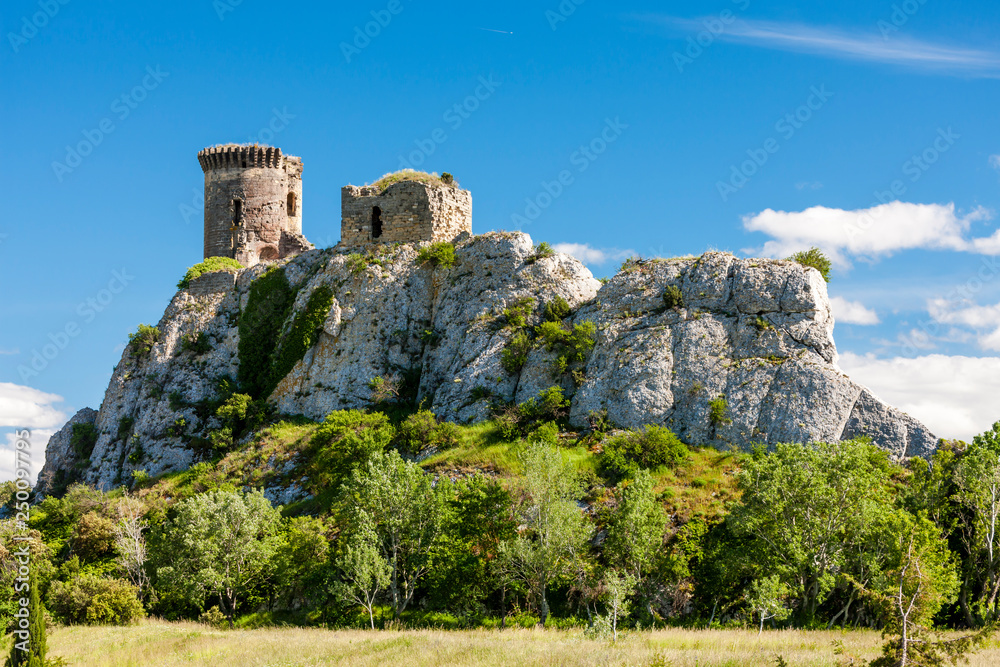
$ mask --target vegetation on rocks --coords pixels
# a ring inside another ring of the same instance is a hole
[[[830,275],[832,264],[828,257],[818,248],[814,247],[806,251],[800,251],[787,258],[804,266],[818,270],[826,282],[830,282]]]
[[[234,259],[226,257],[209,257],[203,261],[189,268],[181,279],[177,285],[178,289],[186,289],[190,287],[191,282],[204,274],[209,273],[223,271],[231,273],[237,273],[245,268],[239,262]]]

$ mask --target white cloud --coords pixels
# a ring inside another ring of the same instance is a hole
[[[30,433],[30,480],[33,485],[45,462],[45,451],[48,441],[55,431],[47,429],[33,429]],[[16,436],[14,432],[4,433],[6,440],[6,444],[0,444],[0,482],[16,479],[15,466]]]
[[[880,31],[852,32],[830,28],[820,28],[793,23],[741,20],[732,23],[716,33],[714,38],[774,50],[816,54],[839,58],[898,65],[932,71],[994,78],[1000,75],[1000,54],[990,51],[932,43],[900,35],[891,28],[880,27]],[[685,19],[667,16],[654,16],[647,19],[674,26],[684,30],[699,32],[706,30],[706,19]],[[885,39],[886,32],[893,32],[891,40]]]
[[[587,265],[601,265],[613,261],[621,261],[629,257],[636,256],[635,251],[630,249],[625,250],[614,248],[593,248],[589,244],[567,243],[557,243],[552,247],[558,252],[570,255]]]
[[[956,213],[954,204],[918,204],[895,201],[866,209],[846,210],[817,206],[798,212],[777,211],[769,209],[754,215],[743,216],[745,230],[767,234],[774,239],[765,243],[763,247],[744,251],[771,257],[784,257],[816,245],[828,254],[834,263],[842,267],[850,266],[852,257],[870,259],[886,256],[900,250],[917,248],[988,253],[993,246],[1000,248],[1000,230],[990,238],[967,240],[965,236],[972,222],[990,218],[988,211],[980,207],[963,216]]]
[[[68,419],[64,413],[53,405],[63,402],[63,398],[55,394],[46,393],[36,389],[11,383],[0,382],[0,427],[33,428],[50,428],[61,425]]]
[[[837,296],[830,299],[834,315],[836,321],[849,324],[866,325],[876,325],[880,323],[880,319],[875,311],[864,306],[861,302],[855,301],[849,301],[842,297]]]
[[[989,157],[989,162],[991,166],[995,169],[1000,170],[1000,154],[994,154]]]
[[[921,421],[939,437],[971,440],[973,436],[983,432],[1000,419],[1000,406],[995,399],[1000,393],[1000,358],[994,357],[977,358],[960,356],[930,355],[914,358],[878,359],[870,355],[863,356],[844,352],[839,361],[841,368],[854,380],[869,387],[877,396]]]
[[[960,305],[946,299],[939,298],[928,300],[928,312],[935,321],[941,323],[967,327],[977,332],[977,342],[983,350],[1000,351],[1000,304],[990,306],[972,305]]]
[[[67,415],[54,405],[64,402],[60,395],[48,393],[26,386],[0,382],[0,427],[30,430],[32,479],[36,477],[44,462],[46,444],[53,433],[67,421]],[[6,444],[0,444],[0,481],[14,479],[15,462],[14,457],[16,437],[15,432],[4,429]]]
[[[800,182],[795,185],[796,189],[801,190],[817,190],[823,188],[823,183],[817,181],[812,182]]]

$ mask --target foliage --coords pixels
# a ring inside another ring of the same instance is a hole
[[[71,543],[74,552],[86,561],[96,560],[112,552],[114,536],[114,523],[94,510],[83,515],[75,525]]]
[[[221,271],[226,271],[232,273],[237,273],[245,268],[239,262],[234,259],[226,257],[209,257],[202,262],[189,268],[177,285],[177,288],[182,290],[190,287],[191,282],[204,274]]]
[[[457,261],[454,244],[449,242],[436,242],[428,246],[421,248],[417,256],[417,263],[429,263],[434,267],[438,267],[448,269],[454,267]]]
[[[534,312],[536,301],[530,297],[523,297],[512,302],[502,310],[502,317],[508,327],[516,331],[527,326],[528,320]]]
[[[709,401],[709,419],[711,424],[716,427],[732,423],[732,419],[729,417],[727,399],[721,395]]]
[[[777,575],[774,575],[755,580],[750,584],[747,595],[747,602],[753,613],[759,620],[758,636],[762,633],[765,620],[786,620],[790,615],[792,611],[786,607],[785,600],[788,590]]]
[[[542,259],[551,257],[555,255],[555,251],[549,243],[545,242],[541,242],[534,248],[534,253],[525,259],[526,263],[530,264]]]
[[[167,520],[163,528],[162,551],[155,574],[162,585],[177,592],[193,604],[200,606],[208,596],[216,597],[223,606],[223,610],[232,625],[242,600],[253,592],[254,587],[270,576],[269,564],[278,547],[277,533],[280,515],[260,492],[240,493],[225,491],[211,491],[177,503],[174,517]]]
[[[28,615],[23,626],[18,618],[17,629],[13,631],[14,639],[8,659],[5,663],[6,667],[45,667],[49,663],[46,658],[47,650],[45,611],[41,604],[39,590],[40,585],[36,574],[32,572],[28,580],[29,593],[27,610]]]
[[[787,259],[793,261],[803,266],[813,268],[819,271],[826,283],[830,281],[830,273],[832,265],[830,259],[818,248],[814,247],[806,251],[801,251],[794,254]]]
[[[405,169],[395,172],[386,174],[370,185],[382,192],[392,184],[405,181],[414,181],[432,185],[447,185],[457,187],[458,183],[454,179],[452,175],[446,172],[440,176],[436,173],[423,172],[411,169]]]
[[[509,440],[526,434],[542,424],[558,422],[564,419],[570,406],[570,400],[565,397],[562,387],[553,386],[540,391],[537,395],[518,405],[508,405],[495,417],[502,435]]]
[[[655,469],[665,466],[675,469],[686,461],[691,456],[688,447],[671,431],[663,426],[647,425],[643,430],[632,431],[612,437],[604,443],[600,460],[602,469],[614,479],[633,476],[641,469]]]
[[[238,354],[239,360],[238,380],[242,390],[255,398],[265,398],[273,387],[272,356],[278,345],[282,326],[295,300],[295,291],[289,283],[283,267],[275,266],[251,283],[246,308],[240,313]]]
[[[139,324],[136,333],[129,333],[129,350],[132,357],[138,359],[147,357],[151,352],[153,347],[159,340],[160,336],[160,332],[157,327],[144,324]]]
[[[359,604],[368,612],[371,630],[375,630],[374,617],[374,606],[381,591],[387,588],[391,580],[392,568],[379,549],[379,537],[375,530],[372,519],[362,511],[356,515],[356,524],[353,530],[344,541],[343,552],[336,562],[341,574],[341,580],[335,584],[335,594],[344,601]]]
[[[517,518],[524,527],[513,541],[503,543],[500,552],[507,580],[524,585],[543,625],[550,612],[548,593],[553,584],[570,576],[579,561],[586,553],[590,530],[576,502],[583,490],[574,468],[566,463],[557,447],[543,441],[531,442],[521,457],[524,474],[521,483],[522,499],[517,508]]]
[[[108,579],[91,574],[83,573],[67,582],[55,581],[49,589],[48,598],[48,606],[56,618],[67,624],[106,625],[129,625],[145,617],[145,613],[138,597],[138,589],[129,582],[119,579]]]
[[[664,306],[668,309],[680,309],[684,307],[683,295],[681,289],[676,285],[671,284],[666,289],[663,295]]]
[[[310,443],[311,463],[309,488],[317,492],[327,488],[337,489],[349,477],[353,470],[365,464],[388,448],[395,435],[395,430],[386,415],[379,412],[369,413],[353,410],[331,412],[317,429]]]
[[[315,343],[332,306],[334,301],[334,294],[330,287],[321,284],[310,295],[304,310],[296,315],[288,332],[284,335],[271,363],[271,375],[267,387],[273,390],[304,356]]]
[[[666,512],[656,499],[653,477],[647,469],[638,469],[631,480],[623,480],[616,488],[618,508],[609,518],[604,550],[605,555],[611,565],[634,576],[638,582],[651,574],[655,567],[657,557],[662,548],[667,522]]]
[[[97,441],[98,435],[95,425],[92,423],[78,423],[73,425],[70,438],[70,443],[76,457],[81,460],[89,460]]]
[[[230,448],[247,433],[258,429],[263,423],[267,407],[264,402],[256,402],[247,394],[233,394],[216,409],[215,416],[220,420],[222,427],[210,434],[210,440],[217,451],[225,451]]]
[[[454,446],[458,443],[457,427],[449,422],[438,422],[434,414],[428,410],[421,410],[406,418],[397,429],[396,442],[401,451],[413,456],[418,456],[432,449],[444,450]]]
[[[371,379],[367,385],[371,393],[371,401],[376,406],[383,403],[391,403],[399,400],[401,392],[401,383],[396,378],[387,378],[378,376]]]
[[[502,351],[501,356],[501,364],[505,371],[512,375],[517,374],[525,364],[528,356],[533,346],[533,343],[525,332],[522,331],[515,334],[508,342]]]
[[[203,332],[198,332],[185,335],[182,339],[181,348],[182,351],[189,351],[198,356],[202,355],[212,350],[212,345],[208,335]]]
[[[558,322],[563,320],[571,314],[571,308],[566,299],[561,296],[557,295],[554,299],[546,303],[544,310],[544,320],[550,322]]]
[[[614,570],[607,570],[604,579],[604,593],[603,597],[607,605],[613,641],[618,642],[618,621],[629,616],[631,609],[629,599],[635,591],[637,581],[636,577],[629,573],[621,573]]]
[[[369,524],[374,532],[379,552],[390,568],[389,600],[396,620],[412,601],[419,583],[429,572],[433,564],[433,550],[442,535],[444,506],[440,485],[435,488],[417,465],[402,460],[395,451],[376,454],[355,469],[342,491],[342,506],[347,530],[357,532]]]

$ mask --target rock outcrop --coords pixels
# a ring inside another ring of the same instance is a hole
[[[393,388],[408,386],[437,416],[460,423],[488,418],[492,401],[523,401],[556,384],[572,396],[570,421],[583,426],[595,412],[626,428],[651,423],[669,426],[689,443],[706,444],[835,440],[865,435],[897,457],[929,455],[937,441],[920,423],[881,402],[839,370],[826,285],[817,271],[786,261],[740,259],[715,251],[696,258],[631,262],[604,286],[578,261],[566,255],[537,256],[527,234],[494,233],[461,239],[456,245],[457,263],[449,269],[416,260],[421,245],[384,246],[367,257],[335,250],[311,250],[291,259],[243,270],[238,277],[209,273],[175,296],[158,325],[159,339],[146,355],[127,349],[115,371],[99,413],[73,417],[93,420],[99,436],[82,479],[105,488],[120,484],[140,469],[151,475],[187,468],[198,458],[190,443],[221,424],[204,406],[218,394],[220,379],[238,377],[239,315],[247,307],[251,285],[271,266],[280,265],[298,293],[285,332],[318,288],[326,286],[334,296],[317,339],[279,383],[268,399],[280,412],[320,419],[332,410],[370,406],[373,378],[385,378]],[[535,344],[518,373],[505,370],[503,354],[516,333],[501,314],[507,306],[529,304],[528,331],[541,322],[543,306],[559,297],[571,307],[564,326],[591,322],[596,326],[593,349],[572,375],[555,367],[556,352]],[[70,462],[64,453],[67,427],[53,438],[41,483]],[[211,345],[204,351],[190,344],[199,334]]]

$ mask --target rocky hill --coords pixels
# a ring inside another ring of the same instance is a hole
[[[365,254],[334,248],[232,273],[208,273],[177,293],[153,333],[130,344],[116,368],[99,411],[81,410],[49,443],[40,491],[75,478],[107,489],[130,479],[136,469],[152,475],[184,469],[196,461],[211,430],[219,429],[218,399],[235,386],[269,402],[280,412],[318,419],[337,409],[370,407],[376,400],[407,400],[423,404],[441,418],[462,422],[484,420],[503,402],[523,403],[556,384],[571,398],[570,423],[582,427],[598,416],[626,429],[649,423],[667,425],[688,443],[705,444],[836,440],[865,435],[897,457],[929,455],[937,439],[914,419],[883,403],[839,370],[826,285],[818,271],[787,261],[740,259],[719,251],[692,258],[630,262],[604,285],[573,257],[537,251],[526,234],[492,233],[458,240],[453,265],[429,254],[428,244],[384,246]],[[91,441],[74,434],[74,425],[93,425]]]

